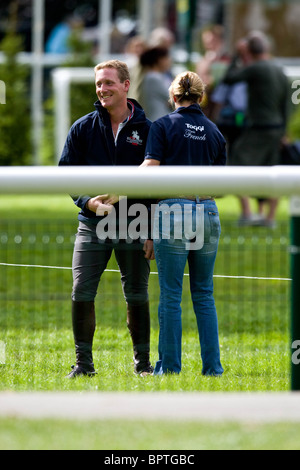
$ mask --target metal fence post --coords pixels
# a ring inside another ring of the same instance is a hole
[[[292,278],[291,299],[291,353],[292,357],[291,364],[291,389],[294,391],[300,391],[300,197],[291,197],[291,274]]]

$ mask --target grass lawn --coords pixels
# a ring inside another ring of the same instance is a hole
[[[206,450],[300,450],[300,424],[290,423],[269,424],[249,423],[242,424],[234,423],[181,422],[177,427],[174,422],[158,421],[151,422],[133,421],[118,421],[114,420],[102,421],[90,421],[36,420],[0,419],[0,450],[108,450],[100,455],[99,464],[104,461],[104,456],[112,456],[109,450],[162,450],[164,454],[169,454],[172,450],[175,455],[180,451]]]
[[[52,266],[70,268],[74,238],[77,225],[76,216],[77,210],[68,196],[30,197],[15,196],[10,198],[0,197],[1,222],[0,249],[2,263],[25,266],[1,266],[0,304],[1,308],[0,331],[6,350],[6,364],[1,369],[0,390],[78,390],[94,388],[101,390],[256,390],[289,390],[289,281],[269,280],[269,278],[289,278],[288,245],[288,227],[286,213],[286,201],[282,202],[277,229],[273,231],[263,228],[242,229],[237,227],[238,205],[235,198],[220,199],[219,203],[223,229],[216,269],[215,294],[219,318],[222,359],[226,374],[219,380],[202,377],[199,345],[195,319],[190,298],[188,277],[184,278],[183,301],[183,369],[180,377],[166,377],[141,381],[132,374],[132,348],[126,325],[124,301],[118,272],[106,272],[101,281],[97,301],[97,329],[94,345],[95,364],[100,373],[94,381],[67,382],[64,378],[74,360],[73,341],[70,318],[70,293],[72,278],[70,269],[48,269],[25,267],[29,265]],[[153,261],[149,287],[152,319],[152,362],[157,360],[158,325],[157,314],[159,293],[156,263]],[[112,257],[108,269],[117,270],[116,262]],[[255,280],[229,276],[259,277],[268,279]]]
[[[184,279],[183,306],[183,368],[181,376],[151,377],[142,380],[133,374],[132,359],[132,348],[126,325],[126,314],[118,272],[106,272],[101,281],[96,304],[97,314],[97,328],[94,345],[94,359],[98,374],[93,380],[81,379],[70,382],[64,378],[74,360],[74,350],[70,316],[70,295],[72,276],[71,269],[49,269],[0,265],[0,341],[5,344],[5,363],[0,368],[0,391],[55,391],[188,391],[286,391],[290,390],[289,305],[289,243],[288,200],[282,200],[278,212],[278,225],[276,229],[256,228],[247,229],[236,227],[239,210],[237,198],[227,197],[218,200],[222,226],[222,234],[215,273],[215,297],[218,310],[222,361],[225,372],[222,378],[202,377],[199,344],[189,291],[188,276]],[[236,424],[217,426],[189,422],[180,427],[178,433],[170,423],[118,423],[119,433],[114,433],[115,423],[93,423],[93,433],[83,432],[90,424],[21,421],[0,419],[0,438],[3,448],[75,448],[106,448],[130,449],[134,445],[136,449],[191,448],[291,448],[295,443],[288,423],[276,427],[259,425],[254,429]],[[68,196],[0,196],[0,263],[13,264],[51,266],[70,268],[74,238],[77,226],[76,215],[78,211]],[[152,320],[151,357],[153,364],[157,359],[158,324],[157,313],[159,291],[155,262],[153,262],[149,288]],[[112,270],[118,269],[113,257],[107,267]],[[126,429],[130,438],[125,439]]]

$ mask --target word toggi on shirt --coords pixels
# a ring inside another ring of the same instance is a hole
[[[220,165],[226,165],[226,142],[223,136],[215,124],[206,117],[198,104],[194,104],[188,107],[181,107],[172,113],[159,119],[152,124],[147,141],[145,159],[154,159],[160,161],[161,165],[201,165],[205,166]]]

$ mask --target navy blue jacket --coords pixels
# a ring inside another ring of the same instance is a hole
[[[202,111],[199,105],[195,104],[188,107],[181,107],[172,113],[159,119],[152,124],[147,142],[146,151],[146,159],[155,159],[161,162],[161,165],[226,165],[226,141],[216,125],[207,118]]]
[[[138,166],[144,161],[146,143],[151,123],[146,117],[144,111],[135,100],[129,99],[134,108],[133,115],[120,132],[116,144],[113,135],[109,114],[101,105],[99,101],[95,102],[96,111],[92,112],[76,121],[72,126],[69,132],[62,154],[59,165],[63,166],[67,165],[116,166],[116,165],[123,166],[131,165]],[[81,210],[78,217],[82,221],[88,223],[97,224],[100,219],[96,214],[90,211],[85,207],[87,202],[91,197],[101,194],[101,188],[99,188],[99,194],[95,195],[90,195],[72,196],[75,203]],[[140,201],[130,199],[128,202],[128,207],[133,204]],[[111,193],[115,193],[114,188],[111,188]],[[118,203],[115,207],[118,213]]]

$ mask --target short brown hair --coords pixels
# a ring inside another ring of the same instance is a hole
[[[167,48],[161,47],[155,47],[153,48],[148,49],[141,55],[140,60],[140,64],[144,67],[152,67],[158,64],[161,59],[169,56],[169,51]]]
[[[254,56],[258,56],[262,54],[266,53],[270,51],[270,42],[267,36],[263,33],[259,31],[253,31],[247,36],[248,46],[249,52]]]
[[[177,97],[178,103],[185,101],[189,101],[193,103],[197,103],[199,99],[203,97],[205,90],[205,85],[199,75],[193,72],[187,71],[176,76],[169,89],[170,101],[173,102],[173,95]]]
[[[101,70],[107,68],[115,69],[117,70],[119,79],[121,83],[123,83],[127,80],[131,81],[130,80],[130,73],[127,64],[118,60],[110,60],[105,62],[99,63],[94,69],[96,75],[97,70]]]

